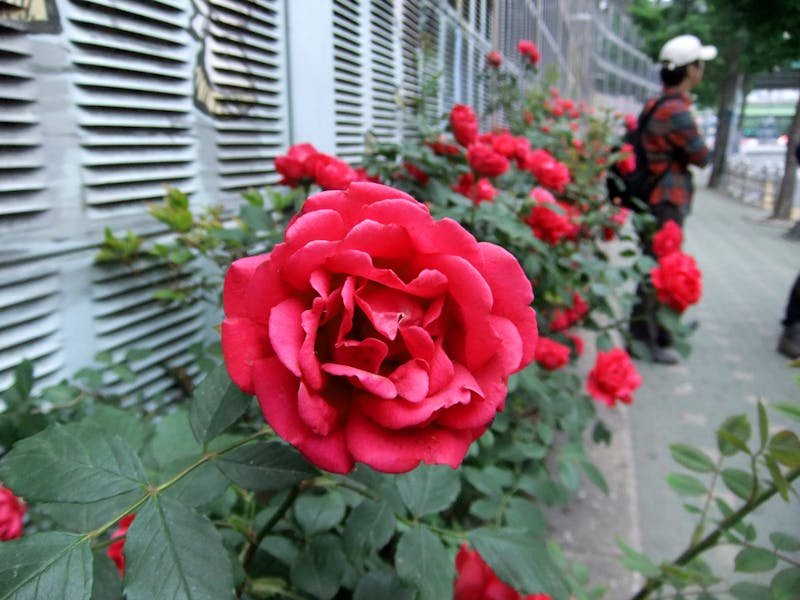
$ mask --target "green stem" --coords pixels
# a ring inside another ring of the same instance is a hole
[[[690,546],[692,546],[699,541],[704,528],[713,495],[713,491],[716,485],[722,465],[723,457],[720,457],[715,468],[703,508],[700,519],[691,537]]]
[[[686,564],[707,550],[717,545],[718,540],[726,531],[734,526],[777,493],[777,486],[772,485],[759,495],[750,498],[741,508],[720,522],[715,529],[699,542],[690,546],[671,563],[679,567]],[[643,586],[630,600],[643,600],[649,597],[650,593],[660,588],[664,583],[663,575],[648,579]],[[800,476],[800,467],[796,467],[788,472],[785,479],[790,484]]]

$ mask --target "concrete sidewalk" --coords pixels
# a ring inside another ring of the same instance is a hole
[[[637,549],[642,549],[657,562],[675,557],[686,547],[695,521],[682,508],[683,500],[668,487],[664,479],[670,472],[685,472],[670,458],[669,445],[677,442],[692,444],[717,457],[715,430],[727,416],[745,413],[755,422],[756,401],[761,398],[765,403],[800,399],[800,390],[793,381],[797,373],[787,367],[787,361],[775,351],[788,292],[800,268],[800,243],[781,237],[788,225],[765,224],[765,212],[705,188],[702,181],[695,195],[695,207],[686,224],[684,250],[695,257],[703,273],[704,293],[701,302],[687,313],[687,319],[698,318],[701,324],[692,341],[693,351],[689,359],[671,367],[636,361],[644,382],[631,406],[609,410],[599,407],[600,415],[615,433],[611,448],[597,447],[589,451],[608,479],[612,491],[609,498],[587,483],[569,509],[548,514],[560,542],[571,557],[589,566],[593,581],[608,584],[607,600],[628,599],[641,582],[620,565],[617,538]],[[766,504],[755,519],[761,540],[777,529],[800,536],[800,523],[795,502],[794,513],[779,498]],[[732,571],[733,550],[714,557],[718,575],[726,578]],[[774,428],[783,422],[775,411],[768,411]]]

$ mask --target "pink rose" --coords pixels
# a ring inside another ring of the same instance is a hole
[[[314,177],[314,173],[307,165],[308,159],[318,153],[312,144],[302,143],[290,147],[286,155],[276,157],[274,163],[276,171],[282,175],[281,183],[290,186],[295,187],[304,183],[310,183]]]
[[[9,541],[21,537],[23,532],[23,519],[27,509],[26,505],[10,490],[0,484],[0,541]]]
[[[483,433],[505,401],[507,377],[530,363],[536,349],[537,329],[530,284],[518,262],[502,247],[478,242],[454,220],[434,221],[425,206],[401,191],[371,183],[353,183],[347,190],[313,194],[288,225],[284,240],[268,254],[234,261],[225,278],[222,349],[231,379],[245,391],[256,394],[268,424],[322,469],[345,474],[359,461],[383,472],[406,472],[422,462],[458,467],[472,442]]]
[[[474,172],[480,176],[491,177],[500,175],[508,171],[510,165],[508,160],[489,146],[484,144],[473,144],[467,149],[466,158],[468,163]]]
[[[535,356],[535,361],[540,364],[543,368],[550,370],[557,370],[568,364],[571,352],[569,347],[544,336],[540,336],[538,339]]]
[[[589,374],[587,381],[587,388],[591,396],[610,407],[614,406],[617,400],[630,404],[633,400],[632,394],[641,384],[642,380],[628,354],[623,348],[614,348],[606,352],[598,351],[595,366]]]
[[[657,293],[657,297],[660,302],[670,307],[678,313],[684,312],[689,306],[698,302],[702,294],[702,278],[701,273],[693,257],[681,252],[677,252],[660,257],[658,266],[651,271],[652,281]]]
[[[654,234],[652,245],[653,252],[657,258],[662,258],[668,255],[681,251],[682,241],[683,241],[681,227],[675,222],[671,220],[665,223],[659,231]]]
[[[462,146],[467,147],[475,142],[478,136],[479,129],[477,117],[472,108],[466,105],[456,104],[452,109],[450,115],[450,124],[455,138]]]

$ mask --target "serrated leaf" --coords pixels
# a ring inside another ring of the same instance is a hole
[[[777,565],[777,559],[775,555],[772,551],[763,548],[753,547],[748,547],[741,550],[735,558],[734,564],[734,568],[736,572],[753,573],[773,570]]]
[[[192,430],[198,442],[206,443],[224,431],[236,421],[247,409],[253,397],[244,393],[231,381],[225,366],[221,365],[210,372],[196,388],[190,407],[189,418]]]
[[[397,476],[396,481],[397,489],[405,505],[413,515],[419,517],[438,512],[450,506],[458,495],[460,491],[460,475],[457,471],[445,465],[428,465],[423,463],[414,470]]]
[[[660,569],[645,555],[635,550],[620,540],[617,540],[617,544],[623,552],[623,556],[621,562],[629,569],[641,573],[647,577],[658,577],[661,573]]]
[[[207,518],[174,499],[156,494],[138,511],[127,533],[124,548],[126,574],[124,584],[126,600],[221,600],[234,597],[234,587],[231,564],[220,534]]]
[[[79,533],[85,532],[99,527],[107,522],[110,515],[120,514],[143,497],[144,491],[138,489],[131,492],[96,502],[86,503],[74,503],[70,502],[58,503],[38,503],[37,508],[50,517],[64,531]]]
[[[772,600],[797,600],[798,596],[797,593],[800,588],[800,568],[796,567],[791,567],[778,572],[772,580],[770,584],[770,591],[772,595]]]
[[[232,482],[248,489],[259,491],[272,491],[287,488],[316,475],[318,471],[295,449],[283,443],[272,441],[270,442],[256,442],[245,445],[223,454],[214,463]]]
[[[298,554],[291,568],[291,580],[295,587],[321,600],[328,600],[334,597],[339,589],[343,573],[346,565],[340,540],[332,535],[323,535],[313,539],[307,547]]]
[[[759,584],[748,582],[736,582],[729,590],[730,595],[739,600],[772,600],[772,596],[769,589],[765,586]]]
[[[413,588],[405,584],[397,578],[393,572],[389,571],[371,571],[359,580],[354,593],[353,600],[373,600],[377,599],[386,600],[413,600],[415,592]]]
[[[327,531],[342,521],[346,510],[346,506],[341,494],[335,491],[328,491],[319,495],[304,494],[295,501],[293,508],[294,516],[304,533],[308,536]]]
[[[508,502],[507,507],[504,513],[504,518],[507,525],[512,528],[528,531],[533,535],[544,535],[548,529],[547,523],[540,508],[533,502],[521,497],[513,497]]]
[[[768,443],[768,450],[772,457],[778,462],[790,468],[800,467],[800,441],[795,433],[787,430],[782,430],[771,437]]]
[[[778,550],[789,552],[796,552],[800,551],[800,538],[784,532],[772,532],[769,537],[774,547]]]
[[[360,565],[359,559],[362,559],[373,551],[379,550],[385,546],[394,534],[396,527],[396,522],[394,514],[387,502],[377,502],[369,500],[365,500],[351,511],[346,520],[343,535],[343,540],[345,551],[355,565]]]
[[[561,600],[570,597],[564,578],[564,574],[556,565],[550,555],[545,544],[532,536],[518,530],[481,528],[468,533],[468,540],[478,551],[484,560],[501,579],[509,585],[522,593],[538,593],[547,592],[556,600]]]
[[[752,490],[753,482],[752,476],[749,472],[738,469],[731,468],[723,470],[721,474],[723,482],[728,489],[738,497],[745,500],[749,498]]]
[[[120,575],[116,566],[105,553],[105,549],[95,549],[92,554],[93,564],[93,579],[91,597],[92,600],[122,600],[122,591]]]
[[[686,444],[671,444],[670,450],[673,460],[690,470],[701,473],[713,472],[715,468],[713,461],[709,458],[707,454],[701,450]]]
[[[751,433],[751,426],[749,421],[745,415],[734,415],[726,419],[718,431],[718,446],[721,453],[726,456],[733,455],[738,449],[747,452],[746,442],[749,440]]]
[[[707,490],[705,485],[701,481],[694,477],[689,475],[672,473],[667,476],[666,480],[669,486],[677,493],[684,496],[698,496],[707,494]]]
[[[54,425],[31,437],[19,441],[5,457],[0,467],[0,478],[19,495],[33,502],[71,502],[80,503],[95,502],[144,488],[147,484],[141,464],[135,451],[120,438],[78,423],[64,425]]]
[[[418,600],[439,600],[450,597],[452,593],[455,574],[454,564],[440,540],[426,528],[416,525],[404,533],[399,540],[395,556],[395,566],[397,573],[401,580],[415,586],[418,591]]]
[[[110,435],[117,435],[130,445],[130,447],[138,452],[152,434],[152,428],[150,423],[131,411],[107,405],[99,405],[92,414],[81,421],[82,425],[91,426]]]
[[[0,600],[52,600],[58,598],[73,600],[90,600],[92,588],[92,558],[88,539],[78,535],[59,532],[46,532],[34,534],[17,540],[0,543]]]

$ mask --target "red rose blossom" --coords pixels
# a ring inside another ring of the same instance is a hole
[[[106,552],[107,556],[115,563],[120,573],[120,576],[124,577],[124,569],[125,559],[123,551],[125,540],[124,538],[136,514],[125,515],[119,522],[116,529],[111,532],[111,539],[115,540],[107,547]]]
[[[486,56],[486,61],[488,66],[494,68],[499,68],[502,64],[503,60],[502,55],[498,50],[493,50],[488,52]]]
[[[450,123],[453,134],[458,143],[465,147],[469,146],[475,142],[478,136],[479,129],[477,117],[471,106],[456,104],[452,109],[450,115]]]
[[[676,252],[660,258],[658,266],[651,271],[651,278],[657,293],[657,297],[660,302],[670,307],[678,313],[684,312],[689,306],[698,302],[702,294],[702,282],[701,273],[693,257],[681,252]]]
[[[448,138],[443,133],[434,141],[425,142],[433,151],[435,154],[445,156],[451,156],[460,154],[461,150],[456,145],[452,144]]]
[[[662,258],[672,253],[680,252],[683,240],[682,231],[679,225],[675,222],[671,220],[665,223],[659,231],[654,234],[652,245],[653,252],[657,258]]]
[[[587,388],[591,396],[610,407],[615,406],[617,400],[630,404],[633,400],[632,393],[640,386],[642,381],[628,353],[622,348],[614,348],[606,352],[598,351],[595,365],[589,374],[587,381]]]
[[[0,541],[8,541],[21,537],[23,532],[23,521],[27,508],[25,504],[10,490],[0,484]]]
[[[634,115],[630,113],[624,114],[624,120],[625,126],[628,131],[635,131],[638,127],[638,118]]]
[[[572,306],[567,308],[553,310],[552,318],[549,325],[551,331],[560,331],[567,328],[581,320],[588,312],[589,308],[588,304],[578,292],[574,292],[572,298]]]
[[[571,177],[568,167],[564,164],[556,160],[550,153],[543,149],[538,149],[529,153],[525,161],[525,169],[529,170],[537,179],[541,185],[559,193],[563,193],[566,185],[571,181]]]
[[[568,334],[567,336],[573,344],[576,357],[582,356],[584,349],[584,342],[580,336],[573,334]]]
[[[535,65],[540,61],[540,53],[536,45],[530,40],[523,39],[518,41],[517,48],[520,54],[529,58],[530,62]]]
[[[347,163],[335,157],[323,153],[319,153],[308,158],[306,162],[308,168],[313,170],[315,183],[325,190],[337,190],[344,189],[351,183],[357,179],[357,174]]]
[[[310,183],[314,177],[314,171],[307,166],[308,159],[319,153],[312,144],[302,143],[290,147],[286,155],[279,156],[275,158],[274,165],[277,172],[282,175],[281,184],[288,185],[294,187],[306,183]]]
[[[505,401],[507,377],[530,363],[536,349],[537,331],[530,284],[517,260],[502,247],[478,241],[453,220],[434,221],[426,207],[401,191],[372,183],[354,183],[346,190],[311,195],[287,227],[284,240],[269,253],[235,261],[225,277],[222,349],[231,379],[246,392],[256,394],[268,424],[320,468],[339,473],[349,472],[357,460],[383,472],[407,472],[422,462],[458,467],[472,442],[483,433]]]
[[[502,581],[492,570],[476,550],[468,550],[467,544],[463,543],[455,559],[457,575],[454,585],[453,600],[552,600],[547,594],[529,594],[524,596]]]
[[[573,239],[577,234],[579,226],[572,222],[570,216],[571,211],[567,205],[556,201],[552,194],[543,188],[534,188],[530,195],[537,203],[531,210],[525,221],[531,228],[534,235],[552,245],[556,245],[563,239]]]
[[[508,160],[502,155],[498,153],[490,146],[483,144],[472,144],[468,149],[466,155],[467,162],[476,174],[480,176],[491,177],[500,175],[508,171],[510,165]]]
[[[480,178],[475,186],[475,189],[471,197],[474,203],[478,204],[482,202],[492,202],[499,192],[488,179]]]
[[[535,361],[547,370],[557,370],[568,364],[571,351],[569,347],[544,336],[539,336],[536,349],[535,357]]]
[[[413,176],[416,181],[422,185],[427,185],[429,180],[429,176],[423,171],[410,162],[405,162],[404,165],[407,171]]]
[[[622,153],[627,153],[627,156],[617,161],[616,165],[620,174],[625,175],[635,172],[636,166],[636,158],[632,144],[626,143],[621,146],[619,152]]]

